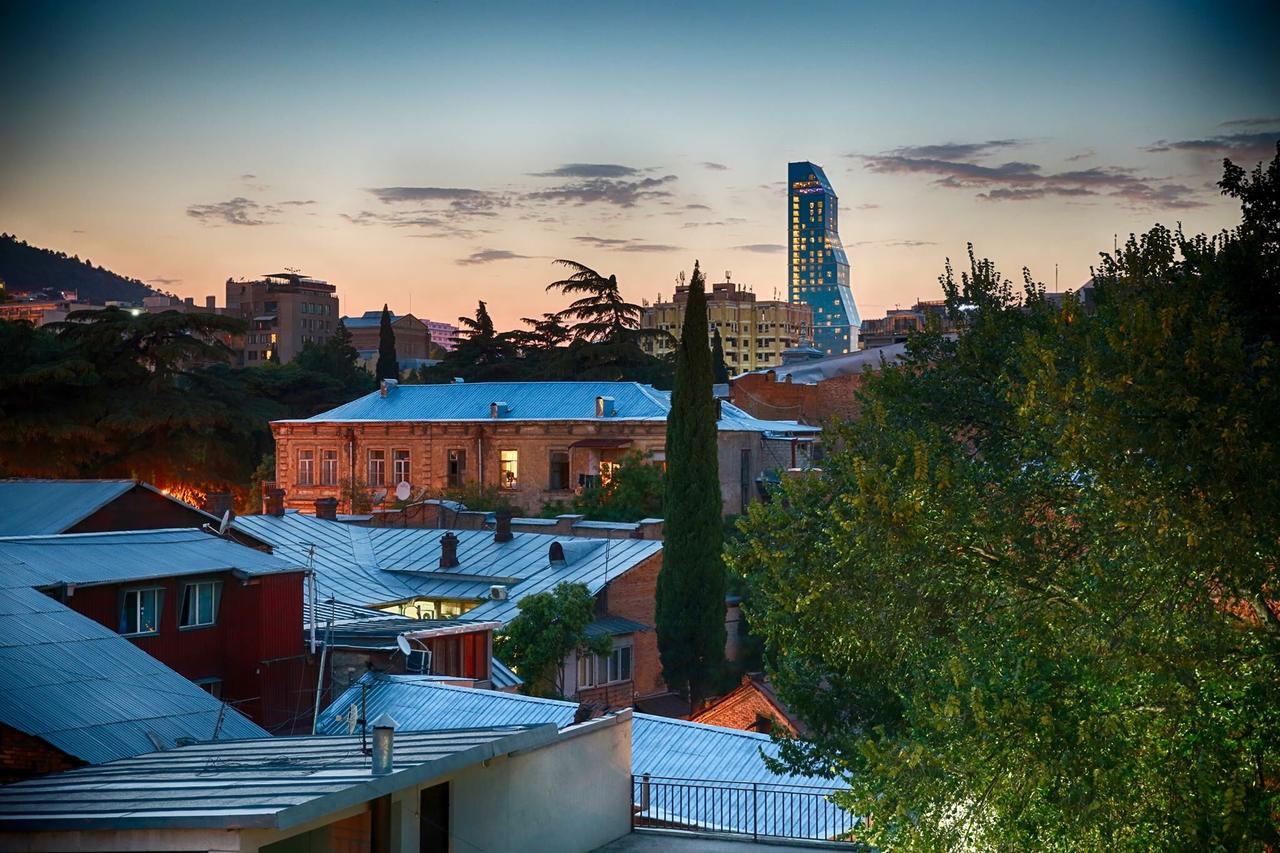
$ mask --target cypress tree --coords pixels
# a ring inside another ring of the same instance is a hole
[[[725,579],[721,553],[723,536],[717,454],[717,407],[712,392],[711,352],[707,332],[707,312],[704,277],[695,262],[680,341],[677,350],[674,388],[667,423],[667,472],[664,503],[665,533],[663,564],[657,581],[656,626],[664,679],[670,688],[688,696],[695,711],[707,694],[723,658],[725,641]]]
[[[730,379],[728,367],[725,360],[722,339],[718,328],[715,328],[712,340],[712,359],[713,379],[716,384],[728,383]]]
[[[395,336],[388,307],[385,303],[380,320],[379,353],[375,373],[377,380],[388,379],[399,379],[400,371],[395,346]]]

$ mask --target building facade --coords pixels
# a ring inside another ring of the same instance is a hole
[[[789,262],[788,295],[791,302],[802,302],[813,308],[813,344],[829,355],[858,350],[858,334],[861,323],[850,285],[850,268],[838,230],[838,197],[821,167],[808,161],[788,163],[788,208]]]
[[[948,318],[944,300],[919,301],[909,309],[894,309],[887,311],[885,317],[866,320],[861,324],[860,339],[864,350],[905,343],[912,333],[924,331],[929,322],[936,321],[940,331],[947,333],[956,331],[956,325]]]
[[[406,385],[385,381],[380,390],[309,419],[272,422],[276,448],[276,484],[287,491],[287,507],[310,509],[317,498],[336,498],[349,508],[352,484],[383,499],[404,482],[413,494],[446,492],[474,484],[500,490],[514,506],[535,513],[548,501],[570,501],[577,491],[600,483],[628,452],[638,451],[656,463],[664,463],[669,393],[631,382],[513,382]],[[820,429],[791,422],[756,419],[725,403],[719,421],[719,465],[724,512],[740,514],[757,495],[764,473],[807,465],[807,444]]]
[[[243,318],[249,325],[249,329],[239,347],[239,362],[241,366],[253,366],[272,361],[286,363],[294,358],[308,342],[323,342],[335,333],[339,315],[339,304],[334,286],[326,282],[290,272],[264,275],[259,281],[238,281],[229,278],[226,283],[227,314]]]
[[[399,315],[392,313],[390,319],[395,338],[396,355],[400,361],[429,359],[432,336],[427,323],[411,314]],[[380,342],[381,311],[366,311],[360,317],[343,317],[342,322],[351,334],[353,347],[362,353],[373,352],[375,361]]]
[[[447,352],[453,350],[458,343],[459,329],[458,325],[427,319],[422,321],[427,327],[431,336],[430,340]]]
[[[720,334],[726,363],[731,374],[781,364],[783,351],[811,338],[813,313],[809,305],[778,300],[758,300],[755,294],[738,282],[726,281],[712,284],[707,303],[709,325]],[[679,285],[670,301],[664,301],[660,295],[654,304],[645,306],[641,324],[643,328],[665,331],[673,337],[647,337],[643,344],[646,352],[659,357],[672,353],[681,334],[688,297],[688,285]]]

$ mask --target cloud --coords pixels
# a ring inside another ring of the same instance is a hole
[[[697,203],[690,203],[683,206],[683,210],[709,210],[713,209],[709,205]]]
[[[543,172],[530,173],[536,177],[594,179],[601,178],[620,178],[640,175],[642,170],[632,167],[616,164],[569,163],[555,169]]]
[[[875,203],[865,203],[861,204],[855,205],[855,209],[862,210],[871,210],[880,208],[880,205]]]
[[[894,240],[866,240],[853,242],[849,245],[856,246],[866,246],[877,245],[887,247],[914,248],[919,247],[939,245],[934,241],[911,239],[896,239]]]
[[[1148,153],[1183,152],[1234,158],[1253,162],[1270,158],[1275,155],[1277,143],[1280,139],[1280,130],[1270,132],[1240,133],[1220,135],[1206,138],[1174,141],[1160,140],[1142,149]]]
[[[731,247],[737,250],[755,253],[766,254],[784,253],[786,250],[786,246],[781,244],[767,243],[753,243]]]
[[[1280,116],[1273,116],[1271,117],[1260,117],[1239,119],[1227,121],[1220,124],[1221,127],[1264,127],[1280,125]]]
[[[1077,162],[1081,160],[1090,158],[1096,155],[1096,151],[1090,148],[1083,151],[1065,158],[1067,162]]]
[[[422,206],[422,212],[446,210],[464,216],[479,216],[490,217],[498,215],[498,210],[510,206],[512,200],[506,194],[471,188],[404,186],[368,188],[369,193],[386,205],[417,204]]]
[[[493,249],[483,249],[472,253],[468,257],[456,260],[459,265],[477,265],[506,260],[521,259],[526,259],[530,257],[507,250]]]
[[[286,200],[277,203],[280,205],[285,206],[307,206],[317,204],[316,200]]]
[[[624,180],[608,178],[593,178],[570,182],[550,189],[526,193],[524,199],[581,205],[596,204],[608,204],[626,208],[633,207],[643,201],[672,197],[673,193],[665,188],[677,180],[675,174],[659,177],[648,177],[636,180]]]
[[[893,156],[911,159],[932,159],[962,161],[968,161],[991,153],[995,151],[1025,145],[1025,141],[1014,139],[1002,139],[973,143],[948,143],[901,147],[888,152]]]
[[[952,189],[978,189],[977,198],[987,201],[1025,201],[1056,197],[1077,198],[1095,196],[1114,198],[1131,207],[1184,209],[1205,204],[1193,197],[1193,191],[1181,185],[1162,183],[1165,179],[1142,177],[1134,169],[1114,166],[1101,166],[1047,173],[1040,164],[1018,161],[991,164],[972,161],[983,154],[1017,143],[1013,140],[995,140],[971,145],[951,143],[939,146],[915,146],[877,155],[857,155],[869,171],[885,174],[916,174],[933,176],[934,185]],[[912,156],[921,153],[941,152],[944,148],[963,155],[961,159],[947,159],[935,156]]]
[[[716,162],[708,161],[704,161],[700,165],[707,170],[718,171],[724,171],[730,169],[727,165]]]
[[[645,241],[625,238],[602,238],[591,236],[579,236],[572,239],[599,249],[637,253],[655,252],[653,253],[681,251],[681,247],[668,244],[650,243]]]
[[[245,181],[254,180],[257,176],[251,173],[246,173],[241,175],[240,176],[240,180]]]
[[[724,227],[742,224],[748,221],[746,218],[738,217],[728,217],[720,220],[716,220],[700,222],[686,222],[681,227],[685,229],[708,227]]]
[[[278,208],[270,205],[264,205],[244,197],[236,197],[227,201],[207,204],[198,204],[189,206],[186,211],[187,215],[208,225],[230,224],[234,225],[251,226],[271,224],[269,217],[279,213]]]
[[[180,278],[174,278],[156,277],[145,281],[150,284],[155,284],[164,287],[168,287],[180,283],[184,280]]]

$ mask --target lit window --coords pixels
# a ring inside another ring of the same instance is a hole
[[[410,452],[407,450],[393,450],[393,470],[394,480],[397,485],[402,482],[406,483],[411,482]]]
[[[298,454],[298,467],[296,481],[297,485],[304,486],[311,486],[314,482],[314,451],[310,450],[300,450]]]
[[[372,486],[381,486],[385,485],[385,450],[369,450],[367,460],[367,485]]]
[[[215,624],[220,596],[220,583],[216,581],[191,582],[185,586],[179,625],[183,628],[203,627]]]
[[[158,588],[127,590],[123,596],[120,623],[120,633],[127,635],[141,635],[158,633],[163,594],[163,590]]]
[[[518,484],[519,475],[518,468],[518,450],[500,450],[500,487],[504,489],[515,489]]]

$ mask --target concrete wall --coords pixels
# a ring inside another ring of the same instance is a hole
[[[454,851],[561,851],[567,853],[592,850],[630,832],[631,774],[631,713],[627,710],[608,720],[598,720],[567,730],[578,735],[539,749],[494,759],[489,766],[466,771],[453,779],[451,829],[468,843],[453,842]]]

